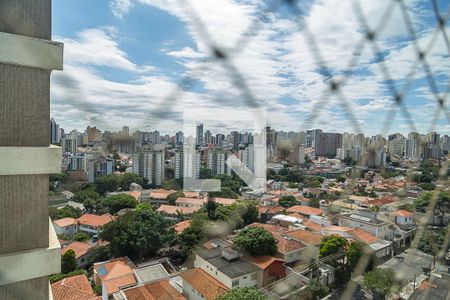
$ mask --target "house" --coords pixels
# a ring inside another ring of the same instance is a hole
[[[94,281],[96,285],[102,285],[102,296],[103,300],[108,300],[110,296],[122,289],[136,285],[138,281],[137,280],[134,271],[136,270],[136,266],[130,261],[128,257],[120,257],[104,262],[94,263],[93,271],[94,273]]]
[[[167,219],[176,220],[180,214],[187,217],[191,217],[194,212],[198,211],[201,207],[185,207],[181,206],[165,205],[161,205],[157,210],[157,212],[162,212],[167,214]]]
[[[250,263],[240,259],[238,251],[234,250],[231,247],[223,248],[216,247],[211,249],[199,250],[196,252],[196,256],[193,267],[200,268],[218,280],[229,289],[239,287],[250,287],[258,285],[258,268]]]
[[[401,225],[412,224],[413,219],[413,215],[411,212],[404,210],[398,210],[396,211],[395,211],[390,214],[391,218],[397,225]]]
[[[271,223],[284,227],[294,226],[299,225],[303,222],[303,218],[302,217],[298,217],[291,215],[287,215],[280,214],[273,216],[271,219]]]
[[[146,195],[145,199],[153,204],[158,205],[166,204],[168,203],[167,198],[169,195],[176,192],[176,190],[175,190],[156,189],[156,190],[149,191],[145,193],[144,192],[142,193]],[[144,202],[144,198],[143,200],[141,195],[141,198]]]
[[[206,198],[192,198],[180,197],[176,199],[175,204],[176,206],[185,207],[196,207],[200,208],[209,200]]]
[[[69,277],[67,277],[56,282],[51,284],[51,288],[54,300],[99,300],[102,298],[95,294],[85,274]]]
[[[68,236],[69,238],[73,238],[77,232],[77,224],[76,219],[72,218],[64,218],[57,220],[53,221],[53,225],[56,233],[57,235],[64,234]]]
[[[174,229],[177,235],[181,233],[190,226],[191,222],[191,220],[184,220],[174,225]]]
[[[259,214],[259,218],[263,224],[270,220],[273,216],[282,212],[285,211],[285,208],[281,206],[268,206],[258,205],[257,207]]]
[[[169,280],[165,279],[166,280],[161,280],[147,283],[139,286],[129,288],[121,291],[122,299],[127,300],[185,300],[186,298],[181,294],[170,284]]]
[[[375,213],[369,210],[365,209],[364,210],[360,210],[349,213],[341,214],[338,222],[339,226],[349,227],[354,228],[360,228],[382,239],[386,238],[389,234],[389,224],[386,222],[377,218]]]
[[[89,214],[85,214],[80,217],[76,219],[77,225],[77,232],[81,231],[92,235],[95,234],[99,234],[102,230],[104,226],[115,219],[113,216],[108,213],[101,215]]]
[[[258,285],[263,287],[286,276],[286,271],[284,266],[284,262],[282,259],[276,258],[272,256],[259,256],[255,257],[249,257],[249,261],[261,270],[258,275]]]
[[[234,204],[236,201],[236,199],[228,198],[223,198],[215,197],[214,200],[216,203],[221,204],[227,206]]]
[[[135,270],[135,274],[139,284],[142,284],[170,278],[175,277],[178,273],[175,266],[172,264],[168,258],[164,258],[160,259],[141,263],[137,265],[137,269]]]
[[[215,278],[202,269],[200,268],[196,268],[185,271],[179,275],[182,279],[183,291],[187,299],[192,300],[214,300],[219,296],[225,294],[229,291],[229,288],[227,287]]]
[[[338,235],[347,238],[347,239],[359,241],[364,243],[370,247],[378,258],[384,257],[390,255],[392,252],[392,242],[387,241],[379,238],[368,232],[367,232],[360,228],[355,228],[339,226],[328,226],[321,229],[321,233],[324,235]]]
[[[61,249],[61,255],[64,255],[68,250],[72,250],[75,252],[75,256],[77,261],[77,264],[79,268],[83,268],[87,266],[89,263],[89,256],[88,252],[92,247],[93,249],[94,245],[87,242],[74,241],[69,244]]]
[[[313,215],[317,215],[319,216],[324,214],[323,210],[317,208],[306,206],[298,205],[290,207],[286,211],[289,213],[299,213],[299,214],[309,218],[309,217]]]
[[[302,243],[285,236],[283,235],[289,231],[288,228],[282,227],[276,225],[268,224],[257,223],[253,223],[248,226],[253,227],[259,227],[263,228],[271,233],[277,241],[277,252],[275,256],[283,260],[287,263],[291,263],[302,259],[302,251],[306,250],[306,246]]]

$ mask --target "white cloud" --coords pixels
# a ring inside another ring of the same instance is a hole
[[[133,5],[134,4],[130,1],[132,0],[113,0],[109,2],[109,6],[114,16],[120,19],[122,19],[124,15],[126,15],[129,11]]]

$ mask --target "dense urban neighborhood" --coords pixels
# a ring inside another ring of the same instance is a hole
[[[50,215],[61,246],[61,273],[50,277],[54,300],[71,299],[209,299],[337,299],[343,297],[359,299],[444,299],[450,287],[449,262],[449,243],[450,193],[447,180],[448,170],[446,157],[450,148],[450,137],[433,132],[425,135],[416,133],[366,137],[361,134],[341,133],[326,133],[321,130],[288,133],[266,127],[266,175],[264,188],[253,190],[226,162],[231,157],[237,157],[247,169],[255,173],[259,160],[253,142],[258,133],[238,132],[212,134],[209,130],[203,131],[203,124],[196,126],[195,153],[184,151],[184,137],[182,131],[173,136],[152,132],[130,132],[126,125],[121,132],[102,132],[94,127],[88,127],[84,133],[73,131],[66,133],[51,119],[52,144],[60,144],[63,152],[62,173],[50,177]],[[220,191],[186,190],[183,183],[186,179],[220,180]]]

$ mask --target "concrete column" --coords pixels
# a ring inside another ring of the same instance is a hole
[[[0,299],[49,299],[48,275],[57,272],[60,266],[55,267],[55,258],[59,260],[58,245],[51,241],[48,214],[48,174],[54,172],[54,168],[45,169],[47,162],[52,166],[58,157],[53,157],[52,161],[46,161],[51,156],[45,155],[33,157],[38,165],[30,164],[29,150],[49,151],[49,119],[50,75],[52,69],[62,69],[62,46],[51,42],[51,0],[0,0],[0,154],[3,166],[0,167]],[[4,159],[11,147],[21,147],[21,154],[9,159]],[[21,261],[27,261],[31,258],[35,258],[36,264],[20,265]],[[59,55],[47,55],[54,52]]]

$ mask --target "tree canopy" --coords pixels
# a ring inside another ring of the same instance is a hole
[[[323,257],[340,252],[344,253],[347,248],[348,244],[348,242],[346,238],[336,235],[331,235],[323,238],[320,244],[319,257]]]
[[[270,255],[274,255],[277,250],[277,242],[273,236],[270,232],[262,228],[258,227],[246,227],[234,238],[233,242],[233,246],[241,250],[245,250],[246,251],[253,256]]]
[[[227,293],[216,298],[216,300],[264,300],[268,299],[262,292],[257,289],[253,287],[247,287],[239,288],[241,287],[237,288],[233,288]]]
[[[291,195],[285,195],[280,198],[278,203],[282,206],[286,208],[292,207],[293,206],[297,204],[297,201],[295,197]]]
[[[328,295],[330,293],[330,289],[318,279],[311,279],[309,283],[307,289],[311,294],[314,300],[315,299],[321,299]]]
[[[64,218],[78,218],[82,215],[82,211],[78,208],[75,208],[71,206],[67,205],[62,208],[50,207],[49,210],[49,215],[52,220],[56,220]]]
[[[373,253],[368,249],[367,245],[361,242],[357,241],[350,243],[350,245],[346,253],[347,260],[347,264],[352,268],[350,269],[355,269],[363,255],[369,255],[370,257],[365,269],[368,270],[374,269],[373,268],[375,261],[375,259]]]
[[[369,290],[377,296],[384,298],[391,294],[395,278],[395,274],[393,270],[389,268],[377,268],[369,272],[364,275],[363,286]]]
[[[64,273],[68,273],[73,271],[77,268],[77,264],[76,255],[74,251],[75,250],[69,249],[61,256],[61,272]]]
[[[180,197],[185,197],[184,193],[182,191],[178,191],[173,193],[172,193],[168,195],[167,200],[170,205],[175,205],[175,201]]]
[[[174,232],[171,226],[171,222],[167,220],[163,214],[153,211],[150,207],[144,206],[138,206],[135,211],[128,212],[124,215],[120,216],[116,220],[105,225],[105,226],[99,237],[110,242],[110,247],[112,255],[117,256],[121,256],[126,255],[132,258],[141,258],[154,255],[164,244],[174,239]]]
[[[122,209],[127,208],[135,208],[138,203],[136,199],[133,196],[125,194],[117,194],[119,195],[114,195],[107,198],[103,200],[103,205],[108,208],[108,210],[111,214],[115,214],[116,213]]]

